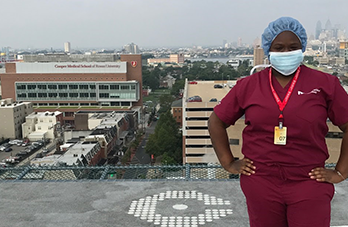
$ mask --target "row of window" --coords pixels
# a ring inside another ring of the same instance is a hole
[[[60,90],[64,90],[68,89],[71,90],[75,90],[79,89],[81,90],[96,89],[96,85],[84,85],[68,84],[70,85],[64,84],[48,84],[50,85],[42,84],[28,84],[26,85],[20,84],[17,85],[17,90],[31,90],[36,89],[47,90],[47,89],[51,90],[55,90],[59,89]],[[97,87],[101,90],[135,90],[137,86],[133,85],[100,85]]]
[[[97,98],[96,93],[18,93],[16,98]],[[118,98],[127,99],[135,99],[137,94],[131,93],[120,94],[116,93],[99,93],[99,98],[103,98],[120,99]]]

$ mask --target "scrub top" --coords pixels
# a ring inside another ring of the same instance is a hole
[[[323,166],[326,160],[329,156],[325,138],[328,131],[327,120],[330,119],[334,125],[340,126],[348,122],[348,95],[341,85],[337,77],[329,74],[314,70],[302,65],[298,80],[283,112],[284,119],[283,124],[287,129],[287,138],[286,145],[274,145],[274,134],[275,126],[279,126],[279,117],[280,111],[271,91],[269,80],[269,72],[270,68],[265,69],[248,77],[241,79],[236,84],[214,109],[218,118],[228,125],[233,125],[241,116],[245,115],[245,122],[246,126],[242,135],[243,140],[242,149],[243,155],[257,163],[261,163],[264,165],[278,165],[286,167],[296,167],[309,166],[304,172],[307,178],[309,168]],[[276,92],[281,100],[283,100],[289,88],[291,81],[283,88],[278,82],[274,76],[272,76],[272,83]]]

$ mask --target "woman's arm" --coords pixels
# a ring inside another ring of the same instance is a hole
[[[336,165],[335,170],[328,169],[322,168],[316,168],[312,170],[309,174],[311,179],[316,179],[316,180],[321,182],[338,183],[342,181],[348,177],[348,122],[343,125],[339,127],[342,131],[343,133],[343,137],[341,145],[340,155]]]
[[[235,161],[232,152],[231,153],[228,137],[226,130],[227,126],[224,122],[219,119],[217,115],[213,112],[210,117],[208,121],[208,128],[213,147],[220,163],[225,170],[232,173],[237,174],[242,173],[240,174],[250,175],[255,173],[255,166],[253,166],[252,161],[246,158],[239,160]]]

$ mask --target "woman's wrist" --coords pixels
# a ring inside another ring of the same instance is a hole
[[[346,180],[346,179],[341,173],[339,170],[336,169],[334,170],[337,174],[338,175],[343,179],[341,180]]]

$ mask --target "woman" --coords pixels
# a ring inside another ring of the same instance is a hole
[[[333,183],[338,183],[344,180],[348,175],[348,96],[340,84],[337,77],[311,69],[301,64],[306,46],[307,35],[302,25],[295,19],[288,17],[282,17],[269,24],[262,36],[262,47],[272,66],[239,81],[215,108],[209,119],[208,125],[212,143],[221,165],[230,173],[241,174],[240,183],[247,202],[250,226],[255,227],[330,227],[330,204],[334,191]],[[328,118],[343,131],[343,136],[340,156],[335,170],[325,168],[325,161],[329,156],[325,140],[328,129],[326,122]],[[244,115],[246,127],[243,131],[243,141],[242,152],[245,158],[235,161],[230,149],[226,128],[233,124]]]

